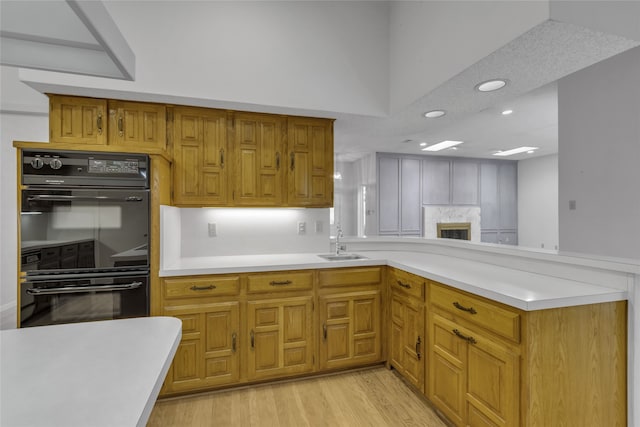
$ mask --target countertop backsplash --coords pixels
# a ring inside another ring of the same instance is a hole
[[[330,216],[328,208],[182,208],[167,206],[161,206],[161,238],[177,244],[162,245],[165,259],[211,256],[273,254],[292,253],[321,253],[329,251]],[[180,252],[175,254],[178,247]]]

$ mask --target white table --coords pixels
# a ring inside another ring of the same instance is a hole
[[[170,317],[148,317],[140,318],[69,324],[0,331],[1,360],[0,365],[0,423],[3,427],[26,426],[32,427],[113,426],[145,426],[181,338],[181,321]]]

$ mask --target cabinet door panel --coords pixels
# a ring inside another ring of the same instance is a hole
[[[312,358],[312,297],[303,297],[287,298],[280,300],[248,301],[247,307],[249,338],[248,373],[249,379],[258,379],[307,372],[313,369]]]
[[[236,127],[234,148],[237,160],[236,165],[236,179],[235,186],[236,192],[234,201],[235,205],[258,206],[278,206],[282,204],[283,178],[281,163],[283,118],[266,114],[250,113],[235,113],[235,119]]]
[[[65,143],[89,145],[105,145],[107,141],[107,101],[99,99],[50,95],[50,114],[49,119],[50,139],[51,143]]]
[[[155,148],[166,149],[166,106],[159,104],[154,104],[135,102],[131,102],[110,100],[108,103],[109,107],[110,120],[109,127],[109,143],[115,145],[137,147],[141,149],[147,148]]]
[[[201,357],[200,344],[199,340],[188,340],[181,343],[174,358],[173,371],[173,381],[177,383],[193,380],[196,381],[200,380],[199,372],[202,358]]]
[[[184,107],[177,107],[174,111],[174,162],[173,166],[174,188],[173,196],[175,204],[180,205],[212,206],[227,204],[227,174],[224,161],[226,154],[227,139],[226,128],[226,112],[215,110]]]
[[[400,186],[401,200],[400,231],[404,234],[412,234],[421,235],[422,225],[422,208],[420,198],[420,175],[421,161],[417,159],[411,159],[403,158],[401,161],[401,188]]]
[[[379,173],[378,177],[379,195],[379,229],[380,233],[399,233],[399,229],[400,219],[399,215],[400,197],[399,189],[400,169],[399,158],[394,158],[380,157],[378,160],[378,169]]]
[[[380,291],[364,291],[331,295],[320,297],[320,317],[322,328],[322,336],[320,352],[320,363],[322,368],[327,369],[351,366],[363,363],[379,361],[381,355],[380,340]]]
[[[501,164],[499,170],[499,203],[500,229],[517,229],[517,163],[508,163],[506,164]]]
[[[474,162],[464,161],[458,161],[454,160],[452,166],[453,170],[452,197],[452,204],[457,205],[474,205],[478,204],[478,164]]]
[[[292,206],[308,206],[329,207],[333,205],[333,128],[331,120],[296,117],[288,117],[288,146],[289,158],[288,181],[288,204]]]
[[[519,357],[505,348],[493,343],[484,337],[474,334],[477,343],[468,345],[467,402],[474,408],[474,412],[480,412],[496,425],[505,426],[516,424],[518,419],[519,383]]]
[[[429,397],[442,412],[458,426],[462,426],[465,418],[465,399],[466,381],[464,369],[466,365],[466,344],[451,332],[456,328],[455,324],[435,314],[431,318],[430,333],[431,331],[430,372]]]
[[[422,203],[430,205],[448,205],[450,202],[450,161],[446,160],[428,159],[430,160],[423,160],[422,169]]]
[[[496,229],[499,227],[498,194],[498,165],[494,163],[482,163],[480,166],[481,182],[481,193],[480,197],[481,213],[481,225],[482,229]]]

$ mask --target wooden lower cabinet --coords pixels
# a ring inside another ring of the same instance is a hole
[[[368,291],[360,291],[320,296],[319,300],[321,329],[320,362],[320,369],[332,369],[350,367],[379,361],[381,357],[381,350],[380,291],[377,289]]]
[[[305,296],[279,299],[252,301],[247,302],[248,336],[249,344],[247,376],[249,380],[288,376],[313,371],[313,353],[314,352],[312,329],[313,324],[312,313],[313,296]]]
[[[443,413],[458,426],[468,425],[475,426],[513,426],[518,424],[519,390],[519,355],[506,346],[474,331],[463,327],[436,314],[432,314],[430,331],[432,343],[430,382],[430,398]]]
[[[436,283],[431,283],[428,322],[429,345],[428,350],[429,369],[427,397],[455,426],[518,426],[537,427],[561,425],[598,427],[603,426],[626,426],[626,302],[622,301],[531,311],[526,312]]]
[[[396,369],[402,376],[420,391],[424,392],[427,341],[425,331],[425,298],[426,284],[424,278],[393,268],[388,268],[388,282],[390,291],[389,320],[390,331],[389,336],[388,359],[389,365]]]
[[[411,383],[420,390],[424,392],[425,364],[425,357],[426,339],[424,331],[424,305],[406,298],[392,294],[390,315],[391,315],[390,331],[389,363]]]
[[[166,307],[163,311],[165,315],[177,317],[182,321],[182,340],[178,348],[170,371],[165,382],[165,389],[169,392],[180,392],[236,383],[240,377],[240,368],[238,346],[238,335],[240,330],[239,311],[239,303],[235,301],[217,303],[201,304],[189,306]]]

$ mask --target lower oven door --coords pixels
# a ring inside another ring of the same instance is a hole
[[[74,279],[67,276],[63,279],[40,281],[28,281],[21,284],[20,327],[24,327],[114,319],[149,316],[149,275],[128,275],[116,277],[82,278]]]

